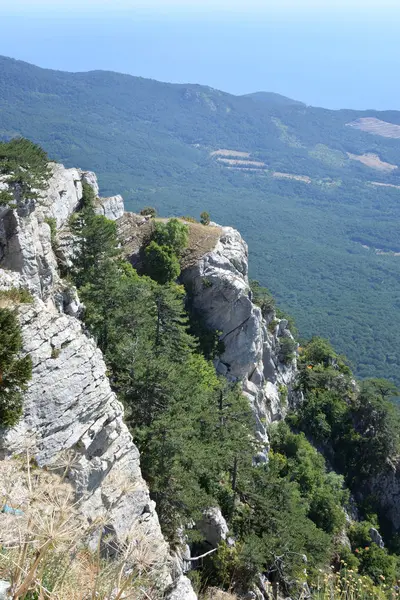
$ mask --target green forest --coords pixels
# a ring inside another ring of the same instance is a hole
[[[298,598],[307,584],[317,599],[320,573],[330,569],[337,585],[345,590],[352,585],[368,591],[368,598],[392,598],[400,567],[397,554],[399,539],[394,531],[387,532],[385,549],[372,540],[370,529],[386,525],[380,505],[367,494],[371,476],[385,470],[388,458],[397,454],[400,448],[400,415],[389,399],[398,392],[392,383],[379,379],[368,379],[356,390],[352,372],[345,359],[334,351],[328,342],[315,336],[300,349],[298,387],[306,399],[299,410],[290,411],[286,421],[270,427],[271,446],[268,463],[255,465],[253,458],[261,448],[254,435],[254,426],[249,406],[239,387],[216,375],[210,356],[209,335],[193,335],[192,315],[186,311],[188,292],[179,284],[180,260],[188,242],[188,226],[177,219],[157,221],[143,251],[144,259],[140,274],[121,258],[115,223],[95,214],[93,190],[85,184],[82,210],[70,222],[78,243],[71,276],[85,305],[84,322],[104,353],[113,387],[125,405],[127,421],[141,453],[142,470],[155,500],[163,531],[173,547],[179,543],[177,532],[183,523],[198,522],[205,507],[219,505],[236,541],[234,546],[224,543],[201,566],[189,573],[198,592],[203,592],[210,586],[240,590],[248,589],[262,571],[272,587]],[[255,299],[266,312],[274,310],[270,295],[254,283]],[[200,531],[190,526],[186,532],[193,548],[200,553],[205,549]],[[350,491],[356,500],[360,519],[347,524],[344,510],[350,507]],[[340,542],[343,529],[347,530],[351,547]],[[326,578],[327,591],[332,579]]]
[[[69,226],[75,237],[75,251],[71,267],[62,266],[65,281],[77,286],[84,308],[82,323],[104,353],[110,384],[125,407],[125,419],[140,451],[142,472],[150,488],[164,534],[174,549],[181,543],[179,532],[186,534],[193,551],[204,552],[205,540],[196,525],[207,507],[220,506],[235,543],[221,542],[214,553],[188,573],[197,592],[204,594],[210,586],[243,594],[262,575],[275,596],[328,600],[395,600],[400,576],[400,534],[388,525],[383,508],[370,490],[374,476],[387,470],[389,462],[400,453],[400,412],[390,399],[399,394],[393,383],[379,378],[368,378],[356,385],[350,365],[324,338],[314,336],[298,347],[298,375],[295,388],[305,399],[299,406],[290,406],[286,420],[270,425],[270,448],[261,447],[255,435],[253,416],[239,382],[230,382],[217,375],[211,359],[219,350],[217,332],[207,331],[199,316],[188,311],[190,292],[179,283],[181,264],[189,239],[188,225],[176,218],[155,221],[149,239],[145,240],[140,273],[122,257],[116,223],[96,214],[94,190],[84,182],[81,209],[70,217]],[[0,427],[6,428],[18,422],[23,408],[23,393],[30,379],[32,365],[29,356],[21,357],[22,341],[17,314],[18,304],[33,301],[26,291],[13,289],[1,293],[0,324]],[[25,140],[0,145],[0,172],[6,173],[10,160],[25,182],[46,179],[47,158],[43,151]],[[265,314],[274,312],[274,302],[268,291],[253,281],[253,297]],[[385,547],[376,541],[379,530],[385,535]],[[266,461],[254,461],[260,452],[268,453]],[[35,164],[29,178],[23,165]],[[207,227],[208,215],[203,211],[201,227]],[[35,598],[27,587],[23,596]],[[347,518],[356,511],[357,518]]]
[[[259,94],[237,97],[204,86],[167,84],[110,72],[68,73],[46,70],[4,57],[0,59],[0,139],[23,135],[42,145],[52,158],[72,167],[94,170],[98,174],[102,195],[123,193],[127,210],[139,211],[143,206],[154,206],[161,216],[196,215],[207,210],[215,222],[236,227],[248,243],[251,255],[251,276],[272,291],[280,306],[294,316],[301,336],[324,335],[341,352],[347,355],[358,377],[385,377],[400,384],[397,350],[400,340],[400,267],[398,231],[400,189],[372,185],[370,181],[399,185],[400,173],[375,170],[347,157],[347,151],[354,154],[373,153],[394,166],[399,163],[400,140],[370,134],[345,125],[365,115],[400,124],[400,113],[393,111],[331,111],[307,106],[273,94]],[[231,170],[210,154],[223,148],[250,153],[250,159],[264,162],[267,168],[255,172]],[[309,176],[310,183],[273,177],[274,171]]]

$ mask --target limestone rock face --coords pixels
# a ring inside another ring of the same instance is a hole
[[[203,535],[205,540],[214,548],[215,548],[223,541],[227,539],[229,529],[226,521],[221,512],[220,507],[211,507],[205,511],[201,520],[197,525],[198,528]]]
[[[84,171],[82,172],[83,180],[87,183],[92,187],[96,197],[100,196],[99,195],[99,187],[96,174],[94,172],[88,171]]]
[[[107,513],[107,525],[122,543],[134,522],[145,525],[147,535],[156,542],[167,563],[168,547],[161,534],[154,503],[150,500],[147,487],[141,475],[138,451],[123,421],[123,409],[110,387],[102,354],[93,340],[85,335],[78,320],[72,317],[47,309],[41,300],[36,300],[33,305],[20,305],[19,312],[25,351],[30,354],[33,364],[33,375],[24,399],[24,417],[16,428],[0,435],[0,450],[3,457],[23,452],[28,440],[39,466],[52,465],[65,450],[74,449],[76,457],[71,477],[76,487],[78,497],[82,499],[82,510],[91,522]]]
[[[165,596],[165,600],[196,600],[196,595],[192,587],[190,580],[185,575],[181,575],[172,585],[167,591]]]
[[[381,507],[381,510],[384,511],[385,517],[391,524],[393,528],[396,532],[400,532],[400,461],[396,464],[390,463],[385,470],[374,477],[368,484],[367,493],[375,496]]]
[[[57,267],[57,261],[52,248],[51,237],[50,220],[54,220],[57,227],[65,225],[69,217],[79,206],[82,196],[81,172],[76,169],[65,169],[61,164],[51,164],[52,176],[49,181],[48,189],[42,193],[41,197],[35,200],[26,201],[22,198],[18,198],[16,210],[5,207],[0,213],[0,266],[21,273],[26,286],[37,296],[47,301],[60,280]]]
[[[68,217],[79,208],[82,198],[82,181],[86,180],[99,195],[95,174],[53,165],[53,174],[48,188],[39,199],[32,201],[16,198],[17,209],[0,208],[0,290],[21,287],[29,289],[33,296],[33,304],[22,304],[18,307],[25,352],[30,354],[33,364],[33,374],[24,398],[24,414],[17,426],[9,431],[0,431],[0,458],[4,459],[29,447],[40,466],[56,465],[67,451],[75,454],[69,477],[75,485],[82,512],[90,522],[102,516],[105,523],[105,532],[122,544],[133,527],[155,547],[162,567],[157,580],[163,588],[171,584],[173,571],[175,577],[181,575],[180,564],[172,571],[169,546],[163,538],[154,504],[141,474],[139,453],[123,420],[123,408],[111,389],[101,351],[85,332],[78,318],[81,307],[76,291],[61,279],[52,245],[50,224],[57,227],[58,246],[71,254],[74,241],[68,229]],[[115,218],[123,209],[122,198],[104,200],[106,216]],[[196,600],[189,581],[185,579],[174,589],[180,600]]]
[[[184,271],[183,279],[193,294],[195,308],[202,314],[208,327],[220,331],[225,350],[216,363],[217,371],[230,379],[243,382],[243,389],[253,409],[259,439],[267,444],[268,440],[266,427],[271,421],[280,419],[285,415],[287,402],[292,400],[292,388],[296,372],[296,359],[291,360],[287,363],[282,361],[280,355],[280,341],[285,337],[292,337],[285,320],[274,320],[275,315],[271,313],[267,322],[263,317],[261,309],[252,302],[252,296],[248,280],[248,248],[237,230],[229,227],[223,227],[221,236],[214,250],[206,254],[193,266]]]
[[[116,220],[120,218],[124,215],[124,202],[122,196],[118,195],[112,197],[104,198],[98,198],[95,209],[97,214],[100,214],[111,220]]]

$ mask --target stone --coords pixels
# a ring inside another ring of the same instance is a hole
[[[380,548],[384,548],[385,546],[383,539],[381,535],[378,530],[374,528],[370,528],[369,533],[371,537],[373,543],[377,544]]]
[[[51,237],[48,219],[55,219],[58,240],[57,258],[62,255],[65,263],[72,257],[74,241],[68,227],[69,216],[81,206],[83,177],[97,191],[95,175],[75,169],[66,169],[61,165],[52,165],[52,175],[48,188],[38,200],[27,202],[20,198],[16,209],[0,208],[0,289],[23,287],[30,290],[34,299],[32,303],[18,305],[18,312],[23,340],[23,352],[31,355],[33,367],[32,378],[24,395],[23,416],[15,428],[0,431],[0,458],[5,459],[26,451],[27,444],[39,467],[53,467],[62,462],[65,452],[74,452],[74,463],[67,476],[75,488],[81,512],[88,522],[104,519],[104,531],[111,536],[115,550],[124,544],[133,531],[137,540],[145,539],[157,556],[158,564],[157,579],[162,590],[172,583],[170,549],[162,534],[155,507],[141,473],[139,453],[125,424],[123,407],[111,389],[103,356],[78,319],[82,309],[76,290],[61,279]],[[189,579],[178,580],[174,593],[183,599],[196,600]],[[122,197],[105,200],[104,211],[115,219],[123,210]]]
[[[99,187],[97,177],[95,173],[91,171],[82,171],[82,178],[85,182],[91,186],[94,192],[96,197],[99,197]]]
[[[165,600],[197,600],[197,597],[192,587],[190,580],[185,575],[181,575],[166,591],[164,596]]]
[[[72,471],[71,478],[76,487],[82,510],[91,521],[107,513],[108,524],[122,543],[134,520],[147,524],[148,535],[156,538],[167,559],[168,547],[161,534],[154,503],[150,501],[147,487],[141,476],[138,451],[123,420],[123,409],[110,387],[102,354],[92,339],[85,335],[78,319],[46,309],[42,301],[36,300],[33,305],[20,305],[19,312],[25,352],[30,354],[33,364],[33,374],[24,398],[24,415],[17,427],[0,435],[0,450],[2,458],[23,452],[28,437],[33,440],[32,452],[39,466],[43,467],[54,463],[62,452],[72,449],[76,452],[76,468]],[[118,477],[133,490],[121,495],[118,486],[114,488],[109,482]]]
[[[204,538],[212,548],[216,548],[221,542],[226,540],[229,530],[227,523],[221,512],[220,507],[211,507],[204,511],[202,519],[197,523],[197,527],[204,537]]]
[[[124,215],[124,202],[122,196],[117,195],[112,197],[104,198],[98,198],[96,202],[95,210],[96,214],[102,215],[111,220],[116,220],[120,218]]]
[[[82,198],[82,172],[78,169],[66,169],[62,164],[52,163],[52,173],[47,190],[42,193],[42,198],[37,204],[37,209],[48,217],[56,219],[57,229],[66,224],[71,214],[78,209]]]
[[[232,381],[241,381],[244,393],[248,399],[255,417],[255,426],[257,438],[268,446],[267,426],[273,421],[282,419],[293,401],[298,399],[293,389],[297,371],[296,360],[287,365],[279,361],[279,336],[291,337],[287,320],[278,320],[274,332],[270,331],[259,307],[253,303],[248,278],[248,248],[237,230],[229,227],[222,227],[220,237],[214,249],[203,256],[194,265],[184,270],[182,274],[183,281],[192,292],[194,306],[203,317],[208,328],[222,332],[221,339],[224,344],[224,352],[216,361],[215,365],[218,373],[222,374]],[[288,400],[286,404],[280,401],[279,387],[284,385],[288,390]],[[274,313],[270,319],[276,319]],[[207,280],[206,287],[203,280]],[[260,453],[265,457],[265,452]]]
[[[21,273],[28,288],[36,295],[44,300],[48,300],[54,288],[60,283],[57,261],[52,248],[50,227],[47,219],[54,219],[58,228],[65,226],[71,214],[79,207],[82,196],[82,187],[80,170],[74,169],[66,169],[60,164],[51,164],[52,174],[47,188],[38,199],[27,203],[23,199],[19,199],[15,210],[7,208],[0,212],[0,263],[2,267]]]
[[[7,600],[8,596],[9,597],[7,593],[8,591],[11,587],[11,583],[7,581],[3,580],[0,580],[0,600]]]

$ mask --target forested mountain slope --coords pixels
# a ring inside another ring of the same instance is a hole
[[[400,113],[395,111],[333,111],[309,107],[278,95],[261,93],[237,97],[203,86],[169,84],[108,72],[68,73],[46,70],[4,57],[0,59],[0,139],[22,134],[41,144],[57,161],[97,171],[103,193],[122,193],[130,210],[153,204],[161,214],[197,214],[208,209],[214,220],[237,227],[248,241],[253,258],[251,275],[272,290],[281,305],[295,316],[301,335],[308,336],[317,333],[327,337],[352,360],[359,376],[386,376],[398,381],[397,347],[400,341],[400,247],[397,222],[400,215],[400,141],[399,137]]]

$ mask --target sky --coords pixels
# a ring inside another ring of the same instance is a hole
[[[27,61],[46,68],[76,71],[98,69],[111,70],[178,83],[200,83],[235,94],[263,91],[277,92],[313,105],[329,108],[400,109],[400,37],[397,32],[400,21],[400,0],[11,0],[0,0],[0,54]]]

